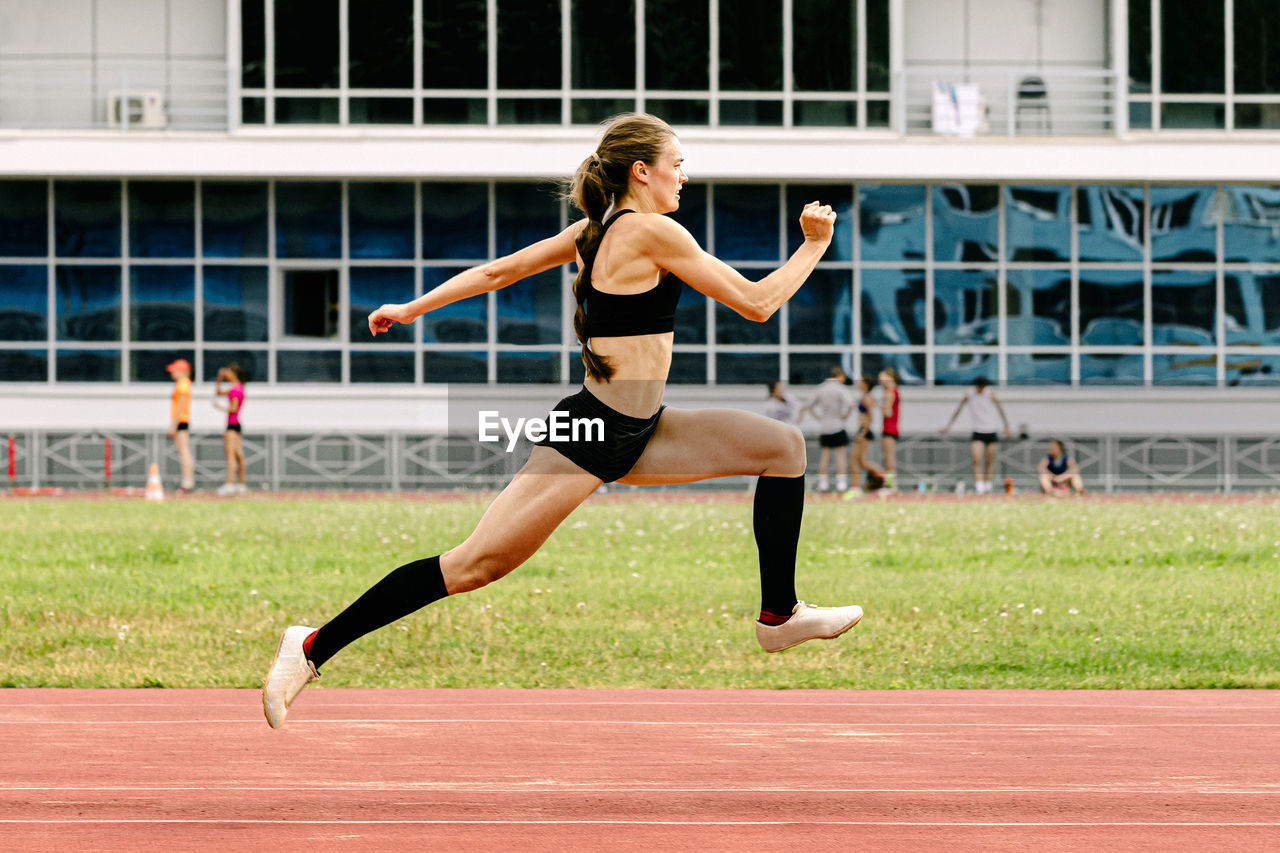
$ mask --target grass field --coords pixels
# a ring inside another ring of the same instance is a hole
[[[1273,497],[1233,500],[992,498],[967,500],[811,501],[806,511],[798,584],[801,596],[818,603],[862,603],[864,622],[841,639],[767,656],[753,641],[758,585],[748,501],[683,495],[595,498],[577,511],[526,566],[489,588],[438,603],[356,643],[325,666],[324,686],[484,687],[1065,688],[1280,687],[1280,501]],[[281,628],[290,623],[319,624],[393,567],[460,542],[485,508],[483,500],[354,500],[254,498],[236,501],[174,500],[158,505],[127,499],[0,500],[0,661],[3,686],[164,687],[247,687],[259,684]]]

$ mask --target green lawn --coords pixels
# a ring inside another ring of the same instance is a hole
[[[494,586],[434,605],[352,645],[325,667],[324,686],[415,687],[1135,688],[1280,686],[1280,501],[1271,497],[1235,501],[978,499],[809,502],[801,545],[798,589],[815,604],[862,603],[864,622],[842,638],[768,655],[757,649],[752,630],[759,594],[749,504],[743,500],[664,495],[655,500],[628,496],[594,499],[575,513],[527,565]],[[442,551],[468,534],[486,504],[480,501],[272,499],[237,500],[0,500],[0,684],[5,686],[168,687],[247,687],[259,684],[281,629],[291,622],[319,624],[397,564]]]

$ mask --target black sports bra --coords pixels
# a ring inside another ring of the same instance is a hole
[[[675,312],[684,284],[672,275],[665,275],[654,288],[635,294],[615,294],[598,291],[592,286],[591,279],[595,257],[594,253],[585,263],[585,274],[580,288],[584,290],[585,333],[589,337],[617,337],[673,332]],[[609,228],[622,215],[636,211],[624,209],[613,214],[603,225],[601,241]]]

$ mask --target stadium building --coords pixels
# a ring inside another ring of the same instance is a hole
[[[1145,473],[1197,467],[1236,479],[1275,487],[1280,454],[1272,441],[1280,380],[1280,58],[1280,5],[1264,0],[380,0],[0,0],[0,429],[19,435],[19,468],[30,473],[56,444],[66,455],[44,473],[94,464],[78,449],[88,434],[142,435],[138,459],[164,445],[170,361],[181,356],[196,366],[196,431],[220,434],[220,417],[207,402],[217,367],[234,360],[251,372],[246,428],[268,436],[441,431],[449,404],[504,406],[539,415],[581,376],[568,269],[451,306],[374,341],[363,319],[379,303],[406,301],[456,272],[562,229],[573,217],[557,186],[592,149],[600,120],[626,109],[658,113],[679,130],[691,179],[676,217],[712,252],[754,278],[776,267],[798,242],[798,211],[814,197],[837,206],[837,238],[808,284],[766,324],[751,323],[687,288],[679,305],[670,403],[760,408],[765,380],[787,378],[802,394],[835,362],[856,374],[894,367],[905,381],[904,432],[934,435],[976,375],[995,381],[1012,419],[1035,435],[1095,436],[1098,471],[1124,452],[1115,435],[1166,436],[1134,457]],[[418,482],[386,459],[368,483]],[[346,468],[341,483],[361,483],[359,469]]]

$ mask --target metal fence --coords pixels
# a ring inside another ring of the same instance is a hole
[[[475,437],[395,432],[378,434],[273,432],[244,435],[247,481],[253,490],[349,490],[394,491],[496,489],[508,482],[529,455],[527,443],[508,454],[502,444],[480,443]],[[1171,491],[1233,492],[1280,489],[1280,436],[1188,436],[1108,434],[1064,439],[1091,492],[1148,492]],[[165,484],[172,489],[179,479],[179,463],[171,441],[163,433],[29,431],[11,435],[11,486],[30,488],[98,489],[108,487],[144,487],[151,462],[158,464]],[[904,436],[898,447],[899,488],[949,491],[972,478],[969,440],[929,434]],[[1020,491],[1037,488],[1037,466],[1047,450],[1044,438],[1028,438],[1001,442],[995,479],[1009,478]],[[198,489],[213,489],[226,478],[221,434],[192,434]],[[747,485],[746,477],[707,482],[700,487],[740,489]],[[818,442],[810,440],[810,473],[817,472]]]

